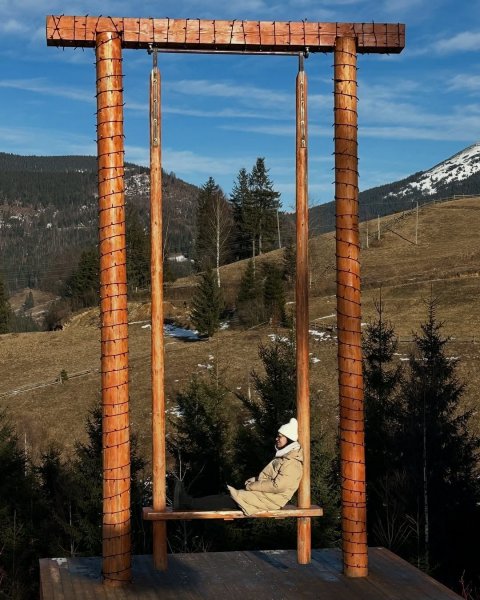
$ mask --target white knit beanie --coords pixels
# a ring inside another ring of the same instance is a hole
[[[296,418],[291,418],[288,423],[281,426],[278,431],[281,434],[293,441],[298,441],[298,423]]]

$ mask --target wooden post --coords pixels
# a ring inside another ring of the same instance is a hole
[[[164,357],[163,265],[162,220],[162,184],[161,161],[161,110],[160,106],[161,92],[160,72],[156,64],[156,52],[154,49],[154,63],[151,74],[150,85],[150,190],[151,244],[151,318],[152,322],[151,339],[152,416],[152,453],[153,475],[153,509],[164,512],[166,508],[166,462],[165,437]],[[167,542],[165,521],[154,521],[153,526],[153,560],[155,569],[167,570]]]
[[[121,37],[115,32],[101,32],[96,37],[98,186],[99,200],[100,301],[101,341],[101,371],[103,422],[103,574],[105,583],[112,585],[122,585],[131,581],[130,463],[129,409],[128,394],[128,330],[124,182],[123,95]]]
[[[299,425],[299,439],[304,455],[304,465],[303,474],[298,493],[298,503],[300,508],[310,507],[310,413],[309,390],[309,320],[308,297],[308,211],[307,116],[307,82],[303,64],[304,55],[299,55],[299,70],[296,81],[296,360],[297,382],[297,417]],[[297,524],[297,554],[299,564],[308,564],[311,560],[311,519],[307,517],[299,517]]]
[[[363,383],[361,339],[361,305],[360,288],[358,194],[357,118],[356,43],[354,38],[345,37],[336,39],[334,67],[335,93],[335,166],[336,231],[338,353],[340,420],[340,442],[342,489],[342,531],[344,572],[348,577],[368,576],[368,554],[367,545]]]

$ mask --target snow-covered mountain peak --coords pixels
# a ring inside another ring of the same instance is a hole
[[[480,143],[475,143],[442,162],[430,169],[421,173],[407,183],[398,191],[389,193],[388,196],[398,196],[408,197],[419,193],[423,196],[429,196],[440,193],[441,189],[449,187],[450,185],[467,179],[480,171]]]

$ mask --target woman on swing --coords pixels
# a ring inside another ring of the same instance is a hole
[[[174,496],[174,510],[236,510],[240,509],[248,516],[258,512],[281,509],[287,504],[297,490],[299,486],[303,470],[303,452],[298,440],[298,424],[296,418],[291,418],[289,422],[281,426],[278,431],[275,442],[275,457],[260,473],[257,477],[252,477],[246,480],[244,489],[237,489],[227,485],[229,493],[195,498],[186,493],[181,481],[176,481]]]

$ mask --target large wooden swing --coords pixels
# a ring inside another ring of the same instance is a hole
[[[368,572],[362,367],[361,344],[358,213],[356,53],[398,53],[404,48],[404,26],[400,24],[231,21],[218,21],[191,19],[151,19],[63,16],[47,17],[47,44],[55,46],[92,47],[96,49],[97,85],[97,138],[98,156],[101,344],[102,349],[103,455],[103,577],[109,585],[121,585],[131,580],[130,507],[130,453],[128,391],[128,330],[125,240],[123,113],[122,48],[139,48],[178,52],[293,54],[308,52],[334,52],[335,110],[335,166],[338,354],[342,491],[342,528],[344,573],[350,576],[366,576]],[[160,73],[154,65],[151,81],[151,148],[152,334],[153,508],[145,510],[145,518],[153,521],[155,566],[166,569],[166,521],[172,519],[199,518],[245,518],[240,511],[222,511],[197,514],[167,511],[166,496],[164,364],[160,98]],[[305,452],[304,475],[298,492],[298,506],[256,515],[259,519],[296,516],[298,524],[297,546],[299,563],[309,563],[311,548],[311,517],[321,515],[321,508],[310,505],[310,413],[308,383],[308,234],[306,77],[302,67],[297,76],[296,190],[297,212],[296,335],[297,351],[297,416],[299,423],[299,440]]]

